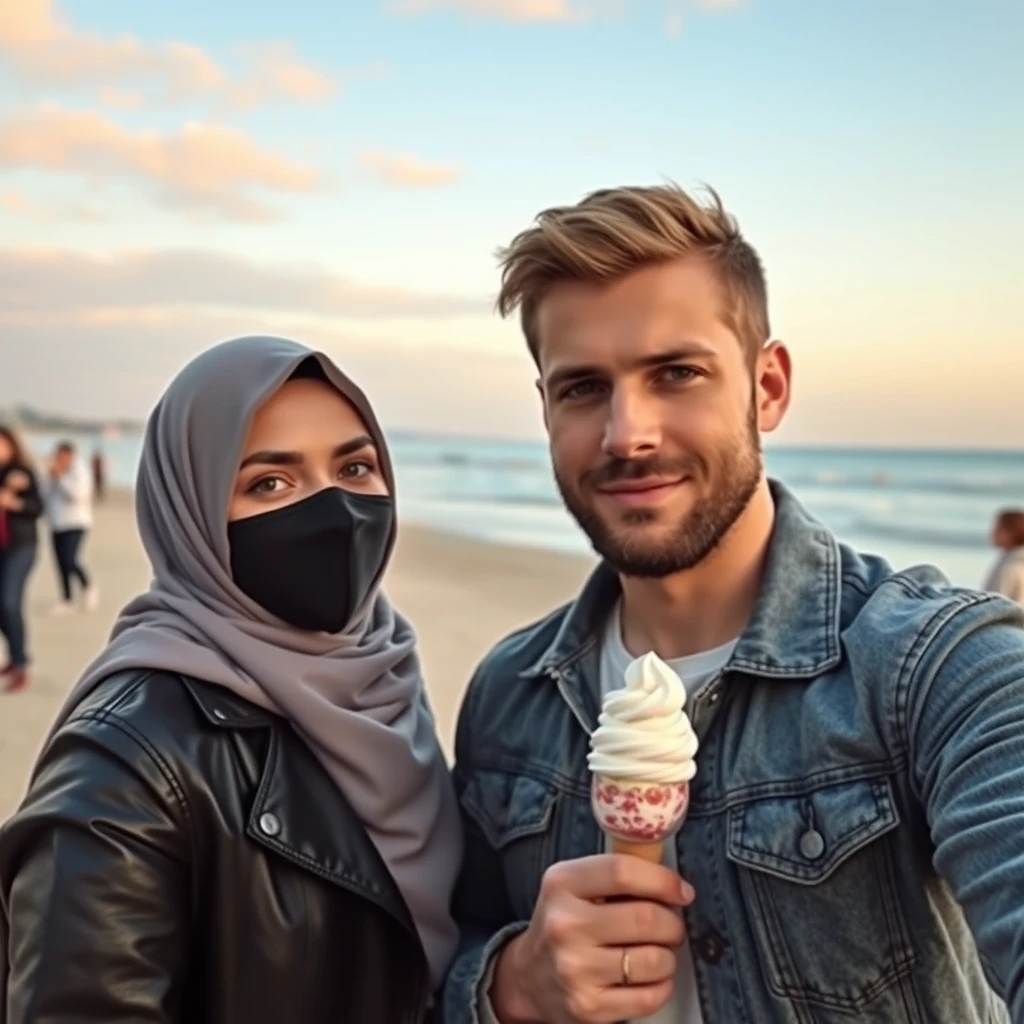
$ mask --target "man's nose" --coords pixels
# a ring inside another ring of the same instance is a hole
[[[658,449],[661,439],[661,429],[655,402],[650,397],[629,388],[620,388],[615,390],[609,403],[602,447],[605,454],[621,459],[629,459],[649,454]]]

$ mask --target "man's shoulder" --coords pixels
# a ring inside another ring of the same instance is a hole
[[[542,617],[506,635],[491,648],[481,661],[474,678],[487,680],[493,677],[507,678],[510,674],[517,675],[535,666],[554,642],[573,605],[571,601],[557,607]]]
[[[500,694],[509,695],[510,684],[523,674],[538,666],[543,657],[555,640],[573,605],[571,601],[559,606],[542,617],[508,634],[500,640],[486,653],[477,666],[467,692],[467,704],[471,699],[474,704]]]
[[[878,651],[890,654],[898,650],[908,659],[934,636],[952,631],[965,635],[988,624],[1024,624],[1024,620],[1009,602],[995,594],[955,584],[936,566],[921,563],[896,570],[882,558],[840,545],[842,581],[841,623],[847,646],[873,645]]]

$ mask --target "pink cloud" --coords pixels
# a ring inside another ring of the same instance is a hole
[[[235,309],[261,313],[285,311],[309,317],[379,319],[413,317],[432,320],[464,315],[490,315],[490,304],[482,297],[430,294],[402,288],[362,285],[322,267],[259,263],[234,254],[205,250],[163,250],[144,252],[122,252],[106,257],[77,252],[42,249],[0,249],[0,324],[36,322],[55,316],[94,317],[112,309],[159,310]]]
[[[102,106],[120,110],[140,110],[145,104],[145,98],[142,92],[106,87],[98,90],[97,99]]]
[[[418,15],[440,11],[448,11],[475,17],[488,18],[522,22],[566,22],[584,20],[588,14],[587,10],[570,4],[567,0],[396,0],[391,9],[393,13],[400,15]]]
[[[0,207],[12,214],[37,221],[52,223],[72,221],[97,223],[105,221],[109,218],[100,210],[86,203],[66,202],[40,203],[19,190],[8,190],[0,195]]]
[[[163,205],[245,221],[258,221],[274,217],[276,212],[250,194],[264,190],[301,194],[313,193],[320,185],[318,171],[262,148],[237,130],[195,122],[167,135],[149,131],[132,132],[96,112],[47,107],[16,115],[0,123],[0,161],[10,167],[23,167],[73,174],[90,181],[117,179],[137,183],[154,191]]]
[[[453,166],[427,163],[407,155],[391,153],[380,150],[369,150],[360,155],[360,163],[385,184],[395,187],[429,188],[449,185],[457,181],[461,175],[459,169]]]
[[[203,49],[190,43],[173,41],[150,45],[129,33],[106,35],[76,27],[57,13],[52,0],[0,0],[0,57],[16,78],[33,84],[61,87],[110,87],[127,83],[154,86],[161,101],[181,102],[207,96],[232,107],[247,107],[273,100],[318,101],[332,97],[337,83],[323,72],[301,61],[288,43],[261,44],[238,48],[248,67],[240,76],[233,77]]]

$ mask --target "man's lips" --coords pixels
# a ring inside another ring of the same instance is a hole
[[[683,482],[683,478],[648,477],[639,479],[619,480],[599,488],[599,493],[616,501],[631,506],[649,505],[656,503],[664,498]]]

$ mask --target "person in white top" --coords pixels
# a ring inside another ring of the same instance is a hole
[[[983,585],[984,590],[1000,594],[1024,606],[1024,509],[1006,509],[996,516],[992,537],[993,544],[1001,553]]]
[[[50,464],[44,492],[47,517],[52,536],[54,554],[62,591],[62,599],[53,610],[55,614],[65,614],[73,608],[73,584],[76,579],[80,585],[83,607],[87,610],[93,610],[97,606],[98,592],[79,560],[79,553],[86,534],[93,524],[92,509],[92,480],[90,474],[77,457],[75,446],[69,441],[63,441],[58,444]]]

